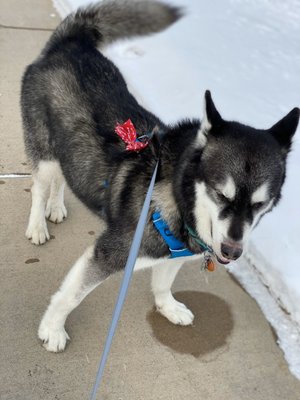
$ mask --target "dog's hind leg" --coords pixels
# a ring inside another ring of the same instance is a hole
[[[51,222],[58,223],[62,223],[63,219],[67,217],[67,211],[64,202],[64,193],[65,183],[64,178],[58,165],[54,172],[51,184],[50,196],[47,202],[45,215]]]
[[[26,232],[26,237],[32,241],[36,245],[42,244],[49,240],[49,235],[45,217],[46,202],[49,195],[52,179],[56,168],[57,170],[57,163],[53,161],[40,161],[32,173],[33,185],[31,189],[32,197],[32,203],[28,226]]]
[[[182,261],[169,260],[162,264],[153,266],[152,275],[152,289],[155,299],[155,303],[158,311],[168,319],[171,323],[182,325],[188,325],[192,324],[194,317],[192,313],[184,304],[177,301],[173,296],[171,292],[171,287],[179,270],[182,265]]]
[[[73,309],[76,308],[85,297],[104,280],[106,276],[102,272],[94,258],[94,247],[90,246],[76,262],[67,275],[58,291],[52,296],[51,301],[43,317],[39,327],[38,334],[39,338],[44,342],[44,346],[48,351],[55,352],[63,351],[66,345],[66,342],[69,337],[64,327],[66,319]]]

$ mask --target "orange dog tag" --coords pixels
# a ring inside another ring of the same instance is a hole
[[[213,259],[209,259],[208,261],[207,259],[206,268],[207,270],[211,272],[213,272],[215,269],[215,265],[213,261],[211,260]]]

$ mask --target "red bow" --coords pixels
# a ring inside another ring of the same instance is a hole
[[[126,143],[126,150],[129,151],[137,151],[137,152],[143,149],[148,146],[149,142],[149,140],[141,141],[137,138],[136,130],[131,120],[129,118],[125,123],[116,125],[115,131],[120,138]]]

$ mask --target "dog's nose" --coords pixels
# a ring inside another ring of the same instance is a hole
[[[241,255],[243,251],[243,249],[241,245],[240,244],[232,243],[222,243],[221,246],[221,252],[224,257],[231,260],[235,260],[239,258]]]

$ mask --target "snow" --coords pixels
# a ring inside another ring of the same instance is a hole
[[[300,2],[296,0],[217,0],[207,1],[191,0],[187,1],[169,0],[173,4],[184,5],[187,16],[166,31],[150,37],[121,42],[106,50],[106,54],[117,64],[129,83],[130,88],[142,103],[166,122],[174,122],[183,117],[201,117],[204,90],[210,89],[217,107],[225,119],[235,119],[259,128],[269,128],[295,106],[300,106]],[[299,351],[300,333],[300,216],[299,208],[300,182],[300,133],[298,129],[288,164],[287,178],[283,189],[282,200],[275,210],[266,216],[253,233],[247,257],[229,268],[257,301],[268,319],[277,331],[280,345],[284,351],[292,372],[300,379]],[[53,0],[61,17],[81,5],[91,2],[86,0]],[[288,316],[281,311],[279,304],[290,314]]]
[[[283,351],[290,368],[290,371],[300,380],[300,342],[299,327],[279,306],[275,299],[270,295],[267,287],[263,285],[259,272],[256,269],[249,261],[248,257],[244,257],[238,264],[233,264],[227,268],[236,277],[251,296],[254,297],[260,307],[275,330],[278,338],[277,343]]]

